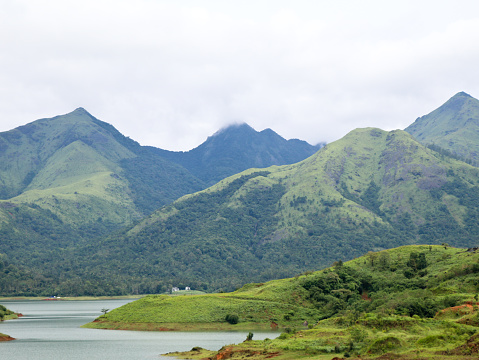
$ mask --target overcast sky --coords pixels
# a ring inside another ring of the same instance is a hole
[[[82,106],[96,117],[115,126],[119,131],[144,145],[150,145],[170,150],[188,150],[197,146],[220,128],[235,122],[246,122],[258,131],[269,127],[285,138],[300,138],[312,144],[338,139],[354,128],[372,126],[388,130],[406,127],[418,117],[429,113],[461,90],[479,98],[479,0],[398,1],[246,0],[76,0],[0,0],[0,131],[5,131],[38,119],[67,113]]]

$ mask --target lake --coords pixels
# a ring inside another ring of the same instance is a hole
[[[15,320],[0,322],[0,333],[5,333],[18,340],[0,343],[0,353],[2,358],[11,360],[56,359],[175,359],[159,355],[176,351],[185,351],[197,346],[216,351],[226,344],[239,343],[246,339],[247,332],[147,332],[116,330],[83,329],[79,326],[91,321],[102,314],[101,310],[105,308],[110,310],[125,304],[133,300],[58,301],[2,301],[1,304],[16,312],[21,313],[25,316]],[[272,332],[254,332],[254,339],[274,338],[279,334]]]

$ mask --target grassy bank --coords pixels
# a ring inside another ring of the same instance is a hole
[[[296,279],[285,279],[261,284],[249,284],[232,293],[226,293],[184,296],[151,295],[113,310],[84,326],[91,328],[119,328],[156,329],[161,328],[201,330],[237,330],[283,328],[289,326],[293,326],[314,320],[320,313],[305,298],[306,291],[298,285]],[[234,319],[226,322],[227,315]]]
[[[10,320],[18,318],[20,314],[15,313],[4,306],[0,304],[0,321]],[[15,339],[8,335],[1,333],[0,334],[0,342],[7,341],[15,340]]]
[[[260,323],[241,323],[234,326],[224,322],[200,323],[139,323],[124,323],[104,321],[97,321],[99,322],[94,322],[83,325],[82,327],[87,328],[117,330],[155,331],[192,331],[190,332],[199,331],[272,331],[270,324]]]
[[[241,344],[225,346],[219,351],[211,351],[199,348],[195,348],[187,352],[171,353],[167,354],[182,359],[215,359],[219,358],[256,360],[273,358],[278,359],[344,359],[348,358],[355,359],[365,358],[386,360],[391,359],[447,359],[451,360],[462,359],[478,359],[479,335],[475,326],[466,325],[455,322],[436,319],[422,319],[417,317],[399,316],[384,316],[377,314],[366,314],[353,322],[349,316],[343,316],[321,321],[312,329],[283,333],[276,339],[267,339],[259,341],[250,341],[245,341]]]
[[[343,264],[340,260],[330,268],[316,272],[308,272],[293,278],[258,284],[248,284],[234,292],[183,297],[149,296],[130,303],[101,316],[86,326],[94,328],[149,330],[251,330],[275,327],[283,332],[277,339],[260,341],[246,341],[242,344],[227,346],[217,353],[201,349],[174,355],[190,359],[201,358],[296,359],[370,358],[391,359],[471,359],[479,357],[479,256],[478,250],[452,248],[446,245],[440,246],[408,246],[369,254]]]

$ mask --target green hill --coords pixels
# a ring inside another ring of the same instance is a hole
[[[80,108],[68,114],[48,119],[42,119],[0,134],[0,251],[18,266],[25,268],[26,273],[33,269],[49,278],[49,269],[55,259],[69,258],[66,249],[89,242],[142,218],[159,207],[174,200],[180,196],[203,188],[204,184],[179,166],[166,160],[122,135],[109,124],[100,121]],[[23,290],[28,292],[32,289],[25,285]]]
[[[189,286],[204,290],[231,290],[251,281],[259,282],[290,276],[302,271],[325,267],[339,260],[347,260],[369,251],[376,251],[406,244],[439,244],[446,242],[454,246],[472,246],[477,245],[479,205],[479,169],[426,148],[402,130],[389,132],[368,128],[355,130],[342,139],[327,145],[310,158],[293,165],[249,170],[224,180],[204,191],[186,196],[154,213],[138,224],[99,242],[96,250],[89,248],[88,272],[100,275],[106,273],[124,280],[133,274],[134,282],[144,289],[163,291],[172,286]]]
[[[234,292],[192,296],[151,295],[113,310],[85,326],[99,328],[154,330],[187,330],[210,329],[251,330],[277,327],[285,332],[276,340],[255,341],[224,348],[219,351],[247,355],[252,359],[265,359],[274,354],[280,359],[330,359],[336,356],[364,356],[397,359],[421,358],[434,359],[472,359],[478,352],[478,291],[479,255],[478,251],[440,246],[407,246],[384,251],[373,252],[345,263],[337,262],[331,268],[290,278],[257,284],[248,284]],[[197,349],[186,354],[187,358],[205,358],[213,353]]]
[[[21,285],[0,287],[0,292],[11,295],[20,294],[68,292],[72,289],[85,292],[100,291],[114,291],[107,274],[93,276],[85,270],[90,267],[89,260],[84,258],[89,252],[98,250],[96,244],[99,239],[123,227],[139,221],[145,216],[182,196],[205,188],[207,184],[181,165],[167,159],[165,154],[172,153],[159,149],[143,146],[119,133],[113,126],[97,119],[81,107],[68,114],[39,120],[0,134],[0,251],[27,274],[41,274],[46,280],[36,281],[34,275],[29,281],[16,281]],[[233,127],[228,130],[229,144],[218,134],[210,139],[207,147],[208,157],[207,172],[215,179],[231,172],[234,167],[226,171],[219,159],[222,155],[230,156],[241,149],[234,144],[249,144],[254,137],[255,147],[244,151],[239,166],[247,166],[249,157],[264,159],[264,165],[304,157],[312,153],[315,148],[297,141],[307,152],[299,156],[294,146],[283,146],[279,149],[271,148],[283,142],[290,143],[276,135],[273,141],[266,141],[266,136],[260,136],[252,129],[245,133]],[[123,280],[117,277],[120,292],[129,291],[122,287]],[[267,160],[262,152],[278,155]]]
[[[13,130],[0,134],[0,176],[2,198],[16,204],[35,204],[56,214],[63,221],[80,229],[97,225],[97,219],[101,218],[116,228],[125,225],[184,194],[201,189],[202,183],[176,164],[171,163],[122,135],[110,125],[96,119],[83,109],[79,108],[71,113],[53,118],[39,120]],[[145,162],[153,168],[148,175],[138,173]],[[146,197],[147,192],[151,202],[147,204],[140,199]],[[142,175],[153,177],[143,182]]]
[[[0,179],[2,200],[0,204],[0,251],[23,272],[18,277],[32,277],[0,290],[9,294],[112,295],[135,293],[161,293],[174,286],[189,287],[204,291],[233,290],[250,281],[261,282],[327,266],[338,260],[349,260],[364,253],[410,244],[447,244],[469,247],[477,245],[479,209],[479,169],[460,161],[457,154],[424,146],[403,130],[388,132],[372,128],[354,130],[342,139],[323,147],[310,157],[296,164],[248,170],[225,179],[209,188],[190,195],[184,195],[205,188],[205,181],[214,181],[225,165],[244,166],[256,152],[259,165],[291,160],[300,148],[312,150],[307,146],[289,146],[286,141],[270,130],[257,133],[247,125],[233,126],[217,133],[198,148],[183,154],[184,165],[173,162],[164,150],[141,146],[80,108],[69,114],[42,120],[0,134]],[[463,118],[475,100],[464,94],[458,94],[461,106],[448,106],[442,118]],[[193,164],[199,158],[212,177],[199,179],[184,167]],[[234,162],[233,155],[244,147],[247,155]],[[267,146],[259,146],[260,138]],[[216,157],[218,167],[213,172]]]
[[[459,92],[440,107],[429,114],[419,118],[404,130],[409,133],[422,143],[434,146],[439,150],[445,150],[460,157],[468,160],[475,165],[479,164],[479,101],[464,92]]]

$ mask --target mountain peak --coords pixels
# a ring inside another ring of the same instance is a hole
[[[299,140],[286,140],[271,129],[266,129],[259,132],[243,121],[243,123],[234,123],[222,128],[197,147],[185,153],[163,151],[163,156],[174,161],[188,169],[191,173],[211,186],[220,180],[250,168],[264,168],[273,165],[282,165],[296,163],[314,154],[319,148]]]
[[[86,110],[82,107],[79,107],[70,113],[68,114],[80,116],[85,115],[92,117],[92,115]]]
[[[251,126],[244,122],[240,123],[234,123],[223,127],[213,134],[211,137],[215,137],[221,135],[225,133],[243,131],[252,132],[256,132]]]
[[[430,113],[417,119],[414,123],[404,129],[419,141],[425,144],[433,144],[466,158],[477,161],[479,152],[478,139],[477,135],[479,131],[479,101],[465,92],[459,92],[438,108]]]
[[[462,91],[460,92],[459,92],[453,96],[453,98],[460,97],[467,97],[472,98],[472,96]]]
[[[452,112],[460,111],[463,106],[468,105],[470,101],[478,101],[475,99],[470,95],[464,92],[459,92],[449,99],[449,100],[436,110],[437,111],[449,111],[447,112],[454,111]]]

